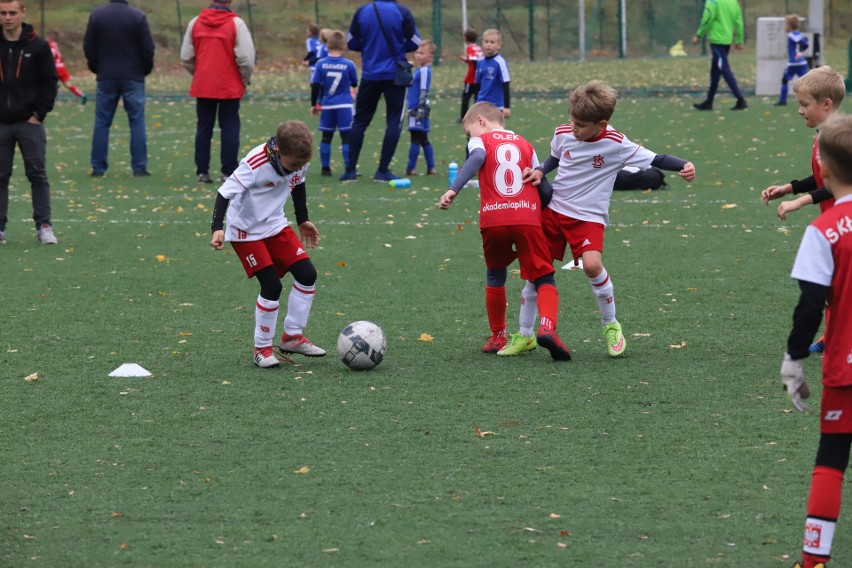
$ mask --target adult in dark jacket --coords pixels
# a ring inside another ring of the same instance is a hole
[[[32,26],[22,22],[27,11],[22,0],[0,0],[0,20],[3,30],[0,39],[0,244],[6,244],[6,226],[8,214],[9,186],[16,145],[20,147],[26,174],[31,186],[33,213],[38,241],[44,244],[56,244],[57,240],[52,230],[50,198],[50,188],[46,172],[46,137],[43,121],[53,108],[57,93],[57,74],[48,42],[36,35]]]
[[[121,98],[129,120],[131,164],[134,176],[148,176],[147,163],[147,139],[145,123],[145,78],[153,69],[155,48],[146,16],[139,10],[129,6],[127,0],[110,0],[109,4],[102,5],[91,12],[85,33],[83,48],[89,69],[97,75],[97,92],[91,158],[92,176],[103,176],[108,167],[107,156],[110,130],[119,99]]]
[[[339,180],[343,182],[357,181],[356,169],[366,129],[374,117],[380,98],[384,97],[386,108],[386,124],[379,165],[374,177],[375,181],[386,182],[398,177],[388,170],[400,137],[407,86],[394,85],[397,61],[406,61],[406,53],[415,51],[421,42],[414,18],[409,10],[394,0],[376,0],[359,7],[353,16],[347,37],[348,49],[362,53],[362,80],[355,100],[355,112],[350,138],[349,164],[346,172]]]
[[[212,138],[214,126],[218,114],[221,146],[220,153],[221,166],[220,175],[222,181],[232,174],[239,164],[240,104],[253,73],[255,62],[255,49],[248,27],[230,8],[231,0],[215,0],[188,23],[182,44],[180,56],[182,64],[193,76],[189,95],[196,98],[197,121],[195,143],[195,160],[198,183],[213,183],[209,171]]]

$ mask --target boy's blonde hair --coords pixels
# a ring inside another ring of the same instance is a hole
[[[428,39],[423,39],[421,42],[420,47],[423,48],[428,49],[430,53],[434,55],[436,48],[436,44],[432,41]]]
[[[833,103],[834,109],[837,110],[841,104],[844,98],[846,89],[843,77],[829,66],[822,66],[809,71],[803,76],[797,79],[793,86],[794,93],[809,95],[820,104],[829,98]]]
[[[498,41],[502,44],[502,34],[499,29],[494,28],[490,28],[485,30],[482,34],[483,38],[486,36],[491,36],[489,35],[497,36]]]
[[[342,31],[338,30],[330,30],[327,36],[326,46],[328,50],[343,51],[346,47],[346,39],[345,35]]]
[[[820,128],[818,142],[821,160],[826,162],[831,173],[841,183],[845,185],[852,185],[852,116],[835,114],[826,121]]]
[[[310,160],[312,156],[313,144],[313,137],[311,129],[302,121],[294,120],[290,120],[280,124],[276,133],[276,142],[278,146],[280,154],[286,156],[306,162]]]
[[[503,127],[505,124],[504,116],[502,110],[491,103],[487,102],[478,102],[471,106],[465,115],[462,121],[463,125],[468,125],[474,122],[479,114],[488,121],[496,123]]]
[[[592,122],[609,121],[615,110],[617,99],[617,91],[613,88],[599,80],[592,80],[585,85],[574,89],[569,96],[568,101],[570,115],[580,120]]]
[[[464,32],[464,39],[469,43],[475,43],[478,37],[478,33],[475,29],[471,28],[467,28]]]
[[[334,30],[327,28],[322,28],[319,34],[319,39],[321,43],[327,43],[329,34]]]
[[[790,14],[785,17],[785,22],[788,27],[792,30],[799,30],[799,16],[795,14]]]

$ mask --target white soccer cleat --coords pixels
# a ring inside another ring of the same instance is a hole
[[[326,351],[313,344],[302,334],[294,335],[290,335],[285,332],[282,334],[279,348],[284,353],[298,354],[310,357],[321,357],[326,355]]]
[[[266,346],[268,347],[254,348],[254,358],[253,360],[255,365],[261,368],[269,368],[278,366],[281,362],[274,356],[272,346]]]
[[[57,244],[58,241],[53,231],[51,226],[47,224],[43,224],[37,231],[36,235],[39,242],[43,244]]]

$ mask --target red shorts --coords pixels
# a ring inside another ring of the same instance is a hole
[[[284,276],[292,264],[309,257],[300,240],[293,229],[288,226],[278,234],[259,241],[252,241],[230,242],[233,248],[239,257],[248,277],[253,277],[256,272],[270,266],[276,266],[279,278]]]
[[[579,259],[583,252],[591,250],[603,252],[605,226],[599,223],[574,219],[556,212],[549,208],[544,208],[542,212],[542,224],[545,235],[549,242],[550,252],[553,259],[563,260],[565,255],[566,247],[570,246],[574,260]]]
[[[533,281],[543,276],[554,273],[546,238],[540,227],[528,225],[490,227],[481,230],[486,266],[490,269],[502,269],[508,267],[516,258],[519,260],[521,276],[524,280]]]
[[[831,387],[823,385],[822,398],[820,408],[820,433],[839,434],[852,434],[852,386],[840,387]]]

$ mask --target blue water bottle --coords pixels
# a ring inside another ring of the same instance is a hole
[[[394,179],[389,181],[390,187],[397,188],[405,188],[411,186],[411,180],[408,178],[400,178]]]
[[[458,172],[458,165],[455,161],[451,161],[448,165],[448,185],[451,186],[455,180],[457,176]]]

